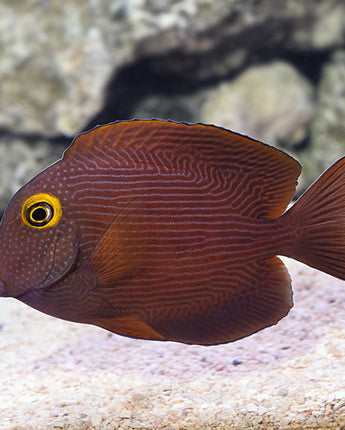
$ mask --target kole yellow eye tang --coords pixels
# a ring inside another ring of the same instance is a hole
[[[234,341],[275,323],[287,314],[292,305],[292,293],[287,270],[277,255],[289,256],[345,280],[345,157],[328,169],[290,209],[285,211],[294,193],[301,167],[294,159],[279,150],[244,136],[213,126],[154,120],[118,121],[78,135],[61,160],[49,167],[18,191],[9,203],[0,226],[0,295],[16,298],[48,314],[71,321],[94,324],[123,335],[141,338],[208,345]]]

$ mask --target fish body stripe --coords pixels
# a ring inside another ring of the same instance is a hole
[[[191,299],[199,310],[210,301],[219,302],[239,291],[239,287],[252,279],[251,262],[259,256],[262,260],[276,254],[279,248],[277,238],[280,234],[279,245],[283,241],[289,242],[289,235],[281,236],[282,228],[276,220],[265,221],[258,219],[252,196],[261,194],[262,188],[258,182],[241,178],[241,166],[234,165],[232,170],[226,169],[219,171],[202,160],[197,163],[190,157],[172,160],[169,153],[160,156],[159,162],[154,163],[153,155],[134,155],[121,151],[112,153],[96,150],[101,153],[90,161],[81,157],[64,161],[67,180],[61,192],[67,194],[69,199],[68,214],[80,228],[81,253],[86,257],[90,254],[115,216],[132,201],[135,208],[133,215],[130,210],[125,217],[127,229],[132,234],[124,240],[130,257],[136,259],[139,248],[144,255],[145,269],[139,268],[138,273],[120,282],[109,293],[112,303],[121,303],[122,313],[134,312],[138,316],[155,320],[159,309],[164,309],[165,315],[186,312]],[[61,289],[61,306],[66,306]],[[131,241],[135,241],[135,250],[131,251]],[[207,289],[207,298],[200,293]]]

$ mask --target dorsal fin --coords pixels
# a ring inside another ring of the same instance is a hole
[[[185,156],[196,161],[202,160],[206,163],[215,165],[220,169],[229,169],[237,172],[241,178],[241,185],[250,197],[251,203],[250,208],[257,217],[268,218],[274,218],[282,214],[293,196],[300,171],[300,166],[298,162],[284,152],[265,144],[247,137],[216,126],[200,124],[190,124],[159,120],[133,120],[129,121],[120,121],[97,127],[76,137],[64,155],[64,159],[76,158],[91,159],[96,154],[99,158],[99,149],[104,155],[108,152],[120,154],[127,151],[134,152],[139,159],[141,153],[152,153],[159,159],[172,159]],[[163,154],[163,158],[158,157]]]

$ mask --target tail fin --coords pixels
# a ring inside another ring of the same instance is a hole
[[[317,269],[341,279],[345,279],[345,156],[335,163],[305,192],[291,209],[284,216],[288,217],[289,226],[294,229],[296,241],[289,256]]]

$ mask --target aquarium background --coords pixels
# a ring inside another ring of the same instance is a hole
[[[280,147],[297,157],[303,166],[299,193],[336,159],[345,153],[345,3],[341,0],[265,0],[261,1],[247,0],[131,0],[47,1],[32,0],[25,2],[0,2],[0,208],[2,212],[10,196],[32,176],[58,158],[76,134],[97,125],[121,119],[142,118],[157,118],[216,124]]]
[[[102,123],[131,118],[157,118],[217,124],[275,145],[295,156],[304,167],[297,194],[301,193],[318,175],[345,152],[345,0],[17,0],[1,0],[0,5],[0,214],[16,190],[38,172],[59,158],[76,134]],[[345,429],[345,314],[345,293],[344,282],[285,258],[292,279],[294,306],[289,315],[276,325],[238,342],[208,348],[197,346],[136,340],[113,335],[96,327],[66,322],[42,314],[13,299],[0,299],[0,426],[1,430],[102,430],[157,429],[176,430],[217,429],[266,430]]]

